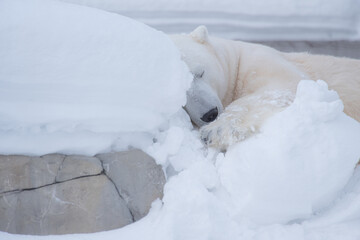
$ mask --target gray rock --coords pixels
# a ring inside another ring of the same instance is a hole
[[[86,177],[51,185],[33,190],[10,193],[0,195],[0,230],[20,234],[32,234],[41,235],[56,234],[85,233],[108,230],[122,227],[132,222],[133,218],[123,199],[121,199],[114,185],[104,174],[96,176]]]
[[[57,154],[53,154],[40,157],[16,156],[0,156],[0,231],[6,231],[11,233],[44,235],[52,234],[88,233],[119,228],[141,218],[146,215],[153,201],[158,198],[162,198],[165,181],[165,177],[161,167],[157,165],[153,159],[140,150],[133,150],[125,152],[102,154],[97,157],[75,156],[68,156]]]
[[[80,177],[85,176],[96,175],[101,173],[103,169],[100,160],[94,157],[81,156],[77,156],[75,155],[73,156],[67,156],[64,160],[61,166],[57,175],[56,180],[58,182],[60,182]]]
[[[0,155],[0,193],[25,189],[30,189],[39,187],[54,183],[57,173],[62,162],[65,156],[58,154],[53,154],[40,157],[18,156],[14,155],[12,156]]]
[[[113,181],[121,195],[128,204],[128,206],[136,221],[146,215],[151,206],[151,204],[155,199],[159,198],[161,199],[163,195],[163,187],[166,180],[161,166],[157,165],[154,159],[140,150],[132,150],[124,152],[100,154],[96,156],[102,161],[105,172],[109,178]]]

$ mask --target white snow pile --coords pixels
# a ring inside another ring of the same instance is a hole
[[[138,22],[121,16],[90,8],[53,1],[1,0],[0,6],[0,153],[35,154],[41,155],[51,152],[93,154],[103,151],[109,151],[120,133],[147,133],[146,142],[152,142],[152,137],[148,134],[160,128],[186,101],[185,92],[189,85],[191,78],[176,48],[166,35]]]
[[[222,184],[231,197],[234,207],[234,214],[242,217],[246,216],[257,222],[264,223],[285,223],[295,219],[309,218],[312,214],[320,211],[334,200],[349,179],[360,156],[360,124],[343,113],[343,105],[336,91],[329,91],[326,83],[320,80],[316,82],[303,80],[298,86],[296,99],[292,105],[282,112],[271,118],[262,129],[263,133],[240,144],[235,145],[228,151],[223,159],[218,159],[217,164]]]
[[[290,107],[269,119],[258,134],[231,147],[225,154],[204,148],[199,139],[198,131],[192,128],[189,118],[181,107],[184,102],[186,90],[189,84],[189,75],[178,53],[164,35],[126,18],[96,10],[51,1],[1,0],[0,5],[1,47],[0,54],[1,142],[0,147],[2,152],[37,152],[54,150],[56,145],[78,153],[89,154],[88,146],[107,146],[98,150],[110,149],[140,141],[142,149],[153,156],[166,172],[168,179],[165,186],[163,199],[155,201],[149,214],[138,222],[116,230],[91,234],[77,234],[58,236],[32,236],[16,235],[0,232],[0,239],[13,240],[116,240],[120,239],[179,240],[216,240],[243,239],[247,240],[360,239],[360,168],[354,169],[360,157],[360,123],[344,114],[342,102],[336,92],[329,90],[325,82],[304,80],[299,83],[295,101]],[[97,139],[86,146],[76,141],[88,142],[90,137]]]

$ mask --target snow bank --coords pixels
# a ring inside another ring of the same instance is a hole
[[[117,148],[121,148],[129,138],[135,138],[132,142],[145,145],[152,142],[152,134],[185,104],[186,100],[185,92],[189,85],[191,77],[176,48],[166,35],[136,21],[114,14],[90,8],[53,1],[1,0],[0,6],[0,154],[34,154],[39,155],[53,152],[86,154],[91,155],[103,151],[109,151],[114,144]]]
[[[86,5],[122,14],[138,20],[158,29],[168,33],[190,32],[200,25],[206,25],[213,35],[217,36],[235,39],[250,40],[322,40],[345,39],[360,39],[360,34],[360,2],[356,0],[314,0],[310,1],[256,0],[251,1],[245,0],[227,0],[223,1],[211,0],[175,0],[171,1],[163,0],[136,0],[125,2],[114,0],[62,0],[69,2]]]

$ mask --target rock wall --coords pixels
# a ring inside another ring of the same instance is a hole
[[[162,198],[165,181],[165,176],[160,166],[156,165],[155,160],[138,149],[124,152],[100,154],[93,157],[53,154],[39,157],[21,156],[10,156],[0,155],[0,230],[12,233],[43,235],[54,234],[87,233],[114,229],[119,228],[138,220],[147,214],[152,202],[158,198]]]

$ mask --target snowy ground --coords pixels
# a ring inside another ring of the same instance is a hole
[[[139,147],[154,157],[162,166],[168,177],[162,201],[155,201],[148,216],[137,222],[121,229],[93,234],[77,234],[62,236],[22,236],[0,232],[0,239],[12,240],[45,239],[79,240],[122,239],[151,239],[155,240],[184,239],[277,239],[291,240],[304,239],[360,239],[360,168],[354,169],[360,155],[360,124],[343,113],[343,105],[336,92],[328,90],[325,82],[304,80],[300,83],[294,103],[284,111],[271,118],[257,135],[243,142],[233,145],[226,154],[205,148],[199,140],[198,131],[192,127],[189,118],[182,108],[191,78],[175,47],[165,35],[133,20],[94,9],[46,0],[0,0],[0,66],[0,83],[1,101],[0,153],[44,154],[50,152],[79,153],[89,155],[99,152],[124,149],[130,144]]]

